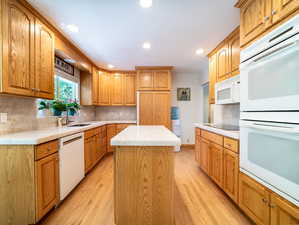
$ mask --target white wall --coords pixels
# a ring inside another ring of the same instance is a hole
[[[194,123],[203,121],[203,109],[202,105],[203,105],[202,99],[203,94],[202,85],[208,81],[208,71],[196,74],[190,73],[173,73],[173,79],[172,86],[173,84],[172,99],[172,106],[178,106],[180,110],[181,121],[182,131],[182,135],[181,139],[183,144],[195,144],[194,131]],[[191,88],[191,101],[177,101],[177,88]]]

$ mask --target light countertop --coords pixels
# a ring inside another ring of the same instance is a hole
[[[218,128],[216,128],[199,123],[195,123],[194,125],[199,128],[212,132],[228,137],[239,140],[240,132],[238,131],[231,131]]]
[[[90,124],[90,125],[83,127],[56,127],[48,129],[28,131],[23,132],[13,133],[2,135],[0,135],[0,145],[35,145],[47,142],[53,140],[57,139],[74,134],[86,131],[87,130],[108,124],[127,123],[132,123],[136,124],[136,121],[93,121],[89,122],[81,122],[85,124]]]
[[[116,146],[176,146],[181,145],[181,140],[173,133],[169,130],[163,126],[130,126],[111,139],[111,145]]]

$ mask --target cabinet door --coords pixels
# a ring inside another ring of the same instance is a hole
[[[107,150],[108,152],[112,152],[116,149],[115,148],[114,146],[111,146],[110,142],[112,138],[116,135],[116,124],[109,124],[111,125],[107,125]]]
[[[124,105],[129,106],[135,106],[136,104],[136,75],[134,74],[124,74]]]
[[[3,21],[1,21],[3,25],[3,29],[2,33],[3,37],[3,65],[2,78],[3,84],[1,88],[1,92],[12,94],[28,96],[34,96],[35,94],[34,87],[35,89],[35,67],[34,63],[35,59],[35,19],[33,15],[16,0],[8,0],[3,6]]]
[[[207,174],[209,174],[209,165],[210,159],[209,161],[210,155],[210,145],[209,141],[206,140],[202,138],[200,140],[200,166],[203,171]]]
[[[88,137],[90,138],[85,139],[84,144],[84,152],[85,168],[85,173],[89,172],[92,167],[93,167],[94,161],[94,156],[93,152],[94,148],[94,138],[92,137]]]
[[[215,102],[215,87],[217,72],[217,53],[209,58],[209,102],[210,104],[214,104]]]
[[[154,76],[153,71],[138,71],[137,76],[137,90],[153,90],[154,88]]]
[[[99,71],[94,67],[93,66],[92,79],[92,101],[93,105],[98,105],[99,101],[99,73],[102,73]]]
[[[230,64],[229,57],[229,48],[227,43],[225,43],[221,49],[217,52],[217,82],[221,81],[226,79],[230,71],[229,70],[230,67],[229,62]]]
[[[40,220],[46,213],[58,203],[59,199],[59,165],[58,152],[47,157],[35,162],[36,172],[36,183],[37,191],[36,208],[37,210],[36,215],[36,221]]]
[[[230,63],[231,69],[230,67],[231,72],[231,76],[237,75],[239,74],[240,56],[240,37],[239,28],[238,30],[234,32],[233,36],[230,38],[229,43],[229,55]]]
[[[210,154],[209,163],[210,169],[209,174],[212,179],[221,187],[223,187],[223,147],[219,145],[212,143],[210,146]]]
[[[264,187],[246,175],[242,173],[240,173],[239,178],[239,205],[242,210],[257,224],[260,225],[267,225],[269,224],[270,212],[269,205],[268,207],[269,201],[269,194],[265,187]]]
[[[107,143],[102,140],[102,135],[101,133],[95,136],[95,160],[94,164],[95,164],[105,155],[106,151],[106,146],[103,146],[103,142],[105,143]]]
[[[272,0],[272,19],[273,23],[279,22],[281,20],[285,18],[294,12],[299,8],[299,0]]]
[[[153,106],[154,102],[154,96],[152,92],[140,92],[139,95],[139,108],[138,106],[139,114],[139,124],[142,125],[153,125],[154,123],[154,110]]]
[[[36,20],[36,29],[35,35],[36,45],[36,58],[35,62],[36,70],[35,78],[36,94],[37,97],[47,99],[54,99],[54,55],[55,57],[54,48],[54,43],[55,37],[51,30],[49,29],[43,24],[40,21]]]
[[[239,166],[239,155],[227,149],[224,149],[223,162],[223,189],[237,204],[238,202],[238,186]]]
[[[200,164],[200,146],[201,148],[200,143],[200,137],[201,139],[200,135],[196,135],[195,138],[195,159],[198,164]]]
[[[170,90],[171,88],[171,76],[170,71],[155,71],[154,74],[154,89],[157,90]]]
[[[111,102],[110,100],[111,105],[116,106],[123,105],[124,100],[123,93],[123,75],[119,73],[116,73],[111,75]]]
[[[98,101],[98,105],[110,105],[110,85],[111,77],[110,73],[104,72],[103,73],[99,75],[99,90]]]
[[[270,205],[271,211],[271,225],[292,225],[299,224],[299,208],[292,204],[281,198],[277,195],[273,193],[271,193],[271,201]]]
[[[154,92],[153,94],[154,96],[153,101],[154,103],[152,107],[153,107],[153,117],[154,123],[151,125],[162,125],[168,128],[169,129],[171,129],[171,120],[170,110],[171,106],[170,105],[171,97],[169,92]]]
[[[240,14],[240,42],[241,46],[243,46],[251,41],[265,31],[266,28],[271,25],[270,14],[271,14],[269,5],[269,0],[249,0],[241,7]]]

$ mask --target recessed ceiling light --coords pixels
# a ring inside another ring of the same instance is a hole
[[[140,3],[141,7],[146,8],[150,8],[152,5],[152,0],[140,0]]]
[[[200,48],[196,50],[196,54],[198,55],[202,55],[204,52],[205,51],[201,48]]]
[[[76,25],[70,24],[65,27],[70,31],[74,33],[78,33],[79,31],[79,29]]]
[[[110,68],[110,69],[114,68],[114,66],[110,64],[109,63],[108,68]]]
[[[143,42],[143,48],[146,49],[150,49],[151,48],[151,44],[149,42],[145,42],[144,44]]]

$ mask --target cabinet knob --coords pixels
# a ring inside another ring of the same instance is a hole
[[[262,201],[267,204],[268,202],[268,200],[264,198],[263,197]]]
[[[266,22],[271,18],[269,16],[265,16],[264,18],[264,22]]]
[[[272,10],[272,15],[276,15],[277,13],[277,11],[276,10]]]
[[[277,206],[274,204],[269,204],[270,209],[271,208],[275,208]]]

